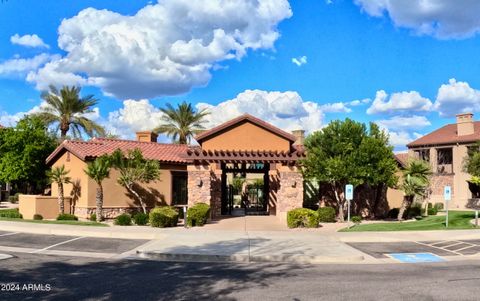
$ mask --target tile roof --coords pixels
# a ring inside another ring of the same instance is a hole
[[[406,145],[410,148],[418,146],[445,145],[459,143],[464,143],[475,142],[480,140],[480,121],[474,121],[474,134],[458,136],[457,133],[457,124],[450,124],[446,125],[441,128],[434,131]]]
[[[50,164],[57,156],[61,154],[63,150],[67,150],[79,158],[84,161],[93,159],[102,155],[113,153],[116,149],[120,149],[124,151],[139,148],[142,152],[145,158],[153,160],[157,160],[162,162],[169,163],[185,164],[189,162],[185,157],[186,152],[189,146],[188,145],[172,144],[165,144],[153,142],[143,142],[128,140],[100,138],[94,138],[89,141],[81,141],[65,140],[47,159],[47,164]]]
[[[240,116],[217,126],[198,135],[195,138],[199,143],[209,137],[217,134],[223,130],[245,121],[248,121],[275,134],[280,136],[292,142],[297,141],[295,136],[276,127],[264,121],[249,114],[244,114]]]
[[[408,161],[408,153],[398,153],[394,155],[395,157],[395,158],[400,165],[400,166],[405,167],[407,165]]]

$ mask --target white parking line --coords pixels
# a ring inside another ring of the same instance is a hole
[[[4,236],[8,236],[16,234],[18,234],[18,232],[15,232],[11,233],[1,234],[0,237]]]
[[[31,253],[37,253],[45,251],[57,246],[61,245],[74,241],[84,238],[86,237],[77,237],[63,242],[62,242],[46,247],[42,249],[38,249],[34,251],[30,252]]]

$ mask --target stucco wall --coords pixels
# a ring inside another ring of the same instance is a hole
[[[284,138],[257,126],[249,122],[244,122],[234,127],[222,132],[222,133],[202,142],[202,149],[207,150],[263,150],[284,151],[288,151],[290,148],[290,142]]]
[[[45,219],[54,219],[58,216],[59,212],[58,200],[57,197],[46,196],[28,195],[19,195],[19,211],[23,216],[24,219],[33,219],[35,214],[40,214]],[[64,201],[64,209],[65,213],[71,213],[70,201],[71,199],[67,197]]]

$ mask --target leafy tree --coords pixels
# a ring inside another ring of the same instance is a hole
[[[413,160],[408,163],[407,167],[403,171],[403,179],[401,187],[404,192],[404,196],[402,204],[398,214],[398,220],[402,220],[405,211],[410,207],[414,200],[416,196],[425,196],[427,189],[429,185],[429,178],[432,173],[430,167],[428,163],[422,160]]]
[[[47,174],[50,179],[51,183],[57,183],[58,187],[58,201],[60,214],[64,214],[64,189],[63,185],[66,184],[71,183],[71,179],[68,175],[70,171],[66,170],[64,165],[62,165],[58,167],[53,167],[49,172],[48,170]]]
[[[111,155],[112,166],[118,170],[120,174],[117,180],[118,183],[129,191],[140,204],[144,213],[147,213],[146,205],[143,199],[136,190],[136,185],[153,181],[158,180],[160,176],[160,169],[159,162],[155,160],[148,160],[143,157],[142,152],[138,149],[130,150],[125,153],[118,149]]]
[[[170,136],[175,143],[183,144],[187,144],[195,134],[199,133],[200,131],[204,129],[203,125],[205,116],[209,114],[205,109],[196,112],[190,103],[183,102],[175,108],[170,104],[167,104],[165,108],[160,109],[164,114],[161,119],[163,123],[153,131]]]
[[[346,202],[344,194],[345,185],[349,183],[355,186],[365,184],[377,187],[381,185],[394,186],[396,165],[392,149],[388,144],[388,137],[374,124],[370,124],[369,132],[364,124],[347,119],[343,121],[333,121],[325,128],[312,134],[306,139],[305,144],[307,151],[307,158],[301,162],[305,178],[329,184],[334,199],[337,204],[339,221],[344,221],[344,209]]]
[[[56,139],[52,134],[48,133],[45,125],[39,118],[33,117],[25,117],[17,123],[16,127],[10,128],[2,128],[0,131],[0,182],[11,183],[23,192],[30,193],[36,193],[40,192],[44,189],[48,182],[46,175],[48,168],[45,162],[47,157],[53,152],[57,145]]]
[[[468,156],[464,159],[463,166],[463,171],[469,174],[473,177],[477,178],[480,177],[480,143],[477,143],[474,147],[470,148],[469,147]]]
[[[68,132],[71,130],[73,137],[77,138],[81,137],[82,131],[91,137],[95,135],[105,136],[105,131],[102,126],[87,118],[84,114],[93,113],[93,107],[99,102],[91,94],[84,97],[80,97],[81,88],[73,86],[64,86],[59,92],[54,86],[50,86],[50,91],[42,93],[42,99],[46,102],[47,106],[40,108],[43,110],[39,113],[35,113],[48,125],[55,124],[60,131],[61,140],[64,140]]]
[[[109,158],[106,156],[102,156],[97,158],[92,162],[88,163],[87,167],[84,171],[88,177],[95,181],[97,185],[96,194],[96,218],[97,222],[103,221],[103,189],[102,182],[107,178],[109,178],[111,165]]]

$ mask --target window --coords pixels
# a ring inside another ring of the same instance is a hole
[[[419,149],[414,151],[415,157],[420,160],[422,160],[428,162],[430,161],[430,150],[428,149]]]
[[[186,172],[172,172],[172,205],[187,205],[188,198],[187,185],[188,176]]]
[[[452,148],[440,148],[442,149],[437,149],[437,172],[443,174],[453,173],[453,155]]]

